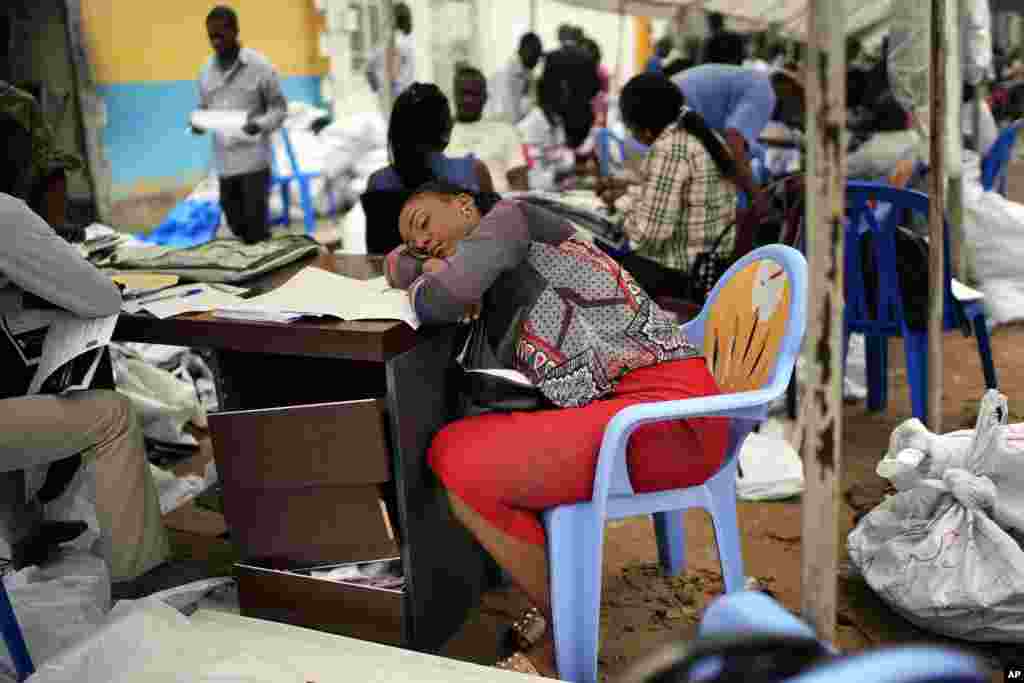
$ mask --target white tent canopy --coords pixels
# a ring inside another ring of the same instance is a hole
[[[751,30],[764,30],[776,23],[783,34],[801,38],[805,35],[809,0],[559,0],[566,4],[611,12],[662,18],[673,18],[681,8],[702,9],[711,12],[719,12],[736,20]],[[855,3],[848,3],[847,18],[847,33],[856,33],[874,26],[888,17],[892,0],[861,0]]]

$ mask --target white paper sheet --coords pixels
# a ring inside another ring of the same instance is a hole
[[[247,120],[247,112],[240,110],[196,110],[191,115],[190,120],[193,126],[212,132],[216,132],[228,134],[240,133]]]
[[[53,389],[62,393],[67,391],[86,389],[91,382],[100,359],[102,350],[110,341],[118,318],[117,314],[101,318],[85,319],[69,314],[62,314],[57,317],[47,333],[38,367],[29,388],[28,394],[37,394],[48,380],[58,371],[64,373],[65,377],[56,380],[57,384]],[[82,356],[78,363],[68,364]],[[92,355],[90,360],[85,354]]]
[[[298,313],[317,316],[332,316],[346,320],[365,320],[374,319],[401,320],[418,330],[419,322],[404,291],[389,289],[383,279],[361,280],[338,275],[316,267],[307,267],[282,286],[268,293],[236,305],[223,307],[228,314],[257,313]]]
[[[142,298],[141,302],[136,300],[127,300],[122,305],[122,311],[132,314],[145,310],[159,319],[163,319],[186,313],[211,311],[224,306],[229,306],[241,303],[243,299],[236,295],[222,290],[226,286],[203,283],[181,285],[163,290],[152,298],[160,298],[160,300],[146,303],[146,298]],[[167,299],[161,297],[184,293],[197,289],[202,290],[201,293],[188,296],[178,296]],[[238,291],[245,292],[246,290],[239,288],[232,288]]]

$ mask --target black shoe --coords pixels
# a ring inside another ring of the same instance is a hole
[[[82,521],[47,521],[42,523],[34,533],[12,545],[12,565],[16,571],[28,566],[43,565],[50,559],[61,544],[73,541],[88,529],[88,525]]]

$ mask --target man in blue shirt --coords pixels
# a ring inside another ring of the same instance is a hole
[[[707,64],[683,71],[672,80],[684,95],[686,105],[701,114],[708,126],[722,135],[737,164],[737,185],[756,201],[760,194],[751,174],[750,153],[759,149],[758,137],[772,118],[800,125],[804,106],[803,90],[798,81],[785,72],[766,72],[729,65]]]
[[[654,54],[650,57],[646,64],[645,69],[645,73],[662,73],[665,59],[670,55],[674,47],[674,42],[671,37],[666,36],[656,41]]]

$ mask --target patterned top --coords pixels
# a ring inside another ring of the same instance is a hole
[[[469,304],[482,300],[486,318],[487,335],[500,363],[525,374],[553,404],[563,407],[582,406],[610,393],[619,379],[631,370],[663,362],[699,356],[699,350],[687,341],[673,317],[658,307],[620,265],[596,247],[573,238],[573,227],[544,209],[519,202],[503,201],[484,217],[472,235],[461,242],[442,273],[422,274],[422,265],[402,246],[388,254],[386,272],[392,286],[410,289],[415,309],[423,325],[458,322]]]
[[[728,255],[733,249],[735,230],[725,230],[735,223],[737,191],[734,183],[722,177],[713,159],[699,139],[687,132],[677,123],[665,129],[650,148],[643,171],[643,182],[630,188],[631,204],[623,224],[623,230],[635,246],[635,252],[670,268],[687,272],[697,254],[713,249],[716,239],[722,236],[717,252]]]

